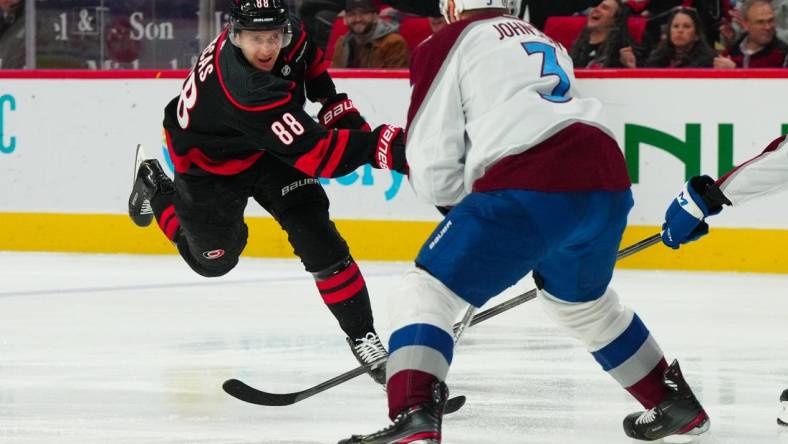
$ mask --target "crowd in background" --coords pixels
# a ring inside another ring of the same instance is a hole
[[[0,0],[0,69],[7,68],[22,68],[25,62],[24,43],[24,0]]]
[[[788,0],[519,0],[516,13],[564,45],[569,51],[577,68],[626,68],[649,67],[684,68],[778,68],[788,66]],[[386,3],[398,3],[386,0],[286,0],[293,16],[300,21],[334,68],[407,68],[412,51],[419,43],[446,25],[442,16],[419,17],[401,12]],[[24,0],[0,0],[0,69],[25,67],[24,34]]]
[[[517,12],[538,28],[565,44],[578,68],[626,68],[649,67],[680,68],[785,68],[788,46],[783,39],[788,39],[788,0],[561,0],[524,0]],[[411,50],[419,42],[412,40],[427,38],[424,33],[414,36],[398,35],[397,28],[405,21],[415,19],[375,0],[303,0],[293,5],[307,28],[332,58],[333,67],[388,68],[402,67],[406,51]],[[444,24],[442,17],[420,18],[423,28],[434,32]],[[387,58],[388,51],[397,52],[397,57]]]

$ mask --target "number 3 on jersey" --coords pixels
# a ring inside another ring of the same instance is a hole
[[[570,79],[567,73],[560,65],[557,58],[556,49],[554,46],[540,42],[527,42],[521,44],[529,56],[536,54],[543,54],[544,59],[542,65],[541,77],[551,76],[558,76],[558,83],[550,93],[540,93],[542,98],[549,101],[559,103],[565,103],[571,100],[571,96],[567,96],[570,90]]]

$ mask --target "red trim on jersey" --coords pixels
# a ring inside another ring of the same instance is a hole
[[[339,164],[346,150],[348,143],[350,134],[348,130],[337,130],[337,134],[336,143],[334,144],[334,148],[326,165],[321,172],[321,177],[334,177],[334,172]]]
[[[225,83],[220,67],[220,57],[222,49],[227,42],[226,36],[228,32],[229,28],[225,28],[225,29],[217,40],[217,46],[214,61],[214,66],[217,73],[219,83],[227,98],[235,107],[245,111],[263,111],[275,108],[286,104],[292,99],[292,95],[289,91],[285,98],[267,105],[255,106],[246,106],[241,104],[232,97]],[[296,86],[294,82],[290,82],[289,90],[293,90]]]
[[[360,273],[357,273],[355,277],[350,284],[345,287],[338,289],[334,291],[326,292],[321,291],[321,295],[324,301],[324,303],[329,305],[338,303],[352,298],[358,294],[365,287],[365,282]]]
[[[664,356],[658,363],[652,371],[639,381],[631,386],[625,389],[642,404],[645,409],[651,409],[663,401],[666,395],[667,390],[663,383],[664,373],[668,366]]]
[[[177,173],[187,173],[193,165],[208,173],[219,175],[234,175],[244,171],[256,162],[264,153],[264,151],[257,152],[243,159],[214,160],[205,155],[200,148],[195,147],[188,149],[185,155],[179,155],[174,151],[169,131],[165,130],[165,136],[169,153]]]
[[[547,192],[575,192],[603,190],[608,191],[622,191],[628,189],[631,185],[623,155],[615,139],[598,128],[584,123],[574,123],[549,138],[521,153],[510,155],[501,159],[489,167],[483,176],[476,180],[473,185],[473,191],[482,192],[504,189],[522,189]]]
[[[290,62],[294,56],[297,51],[305,40],[306,38],[306,33],[303,26],[303,22],[300,25],[300,36],[298,41],[295,46],[291,49],[290,53],[284,58],[285,62]]]
[[[309,151],[303,154],[294,164],[295,168],[311,176],[317,176],[317,170],[332,143],[335,133],[333,130],[329,130],[326,136],[322,139]]]
[[[760,159],[765,155],[770,152],[775,151],[786,139],[788,135],[784,135],[772,141],[760,154],[745,162],[737,166],[718,179],[715,183],[719,186],[722,186],[724,182],[730,178],[734,173],[744,168],[748,165]]]
[[[358,266],[355,262],[351,262],[351,264],[344,270],[326,279],[316,281],[316,285],[321,292],[327,290],[340,286],[352,278],[356,274],[360,275]]]
[[[321,75],[327,71],[329,66],[330,66],[330,62],[324,59],[324,53],[321,48],[317,48],[315,56],[305,75],[305,80],[311,80]]]

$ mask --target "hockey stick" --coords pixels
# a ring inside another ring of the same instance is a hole
[[[384,362],[386,357],[379,360],[353,369],[303,391],[279,394],[262,391],[254,388],[237,379],[228,379],[223,385],[223,389],[230,395],[240,400],[254,404],[270,406],[284,406],[291,405],[352,379],[367,372],[371,367]],[[467,325],[472,326],[520,305],[536,297],[538,292],[535,288],[527,292],[479,313],[474,316]],[[625,258],[659,242],[661,238],[659,234],[655,234],[637,243],[625,248],[617,253],[617,260]],[[465,318],[453,326],[455,333],[460,330]],[[450,406],[447,402],[447,413]]]

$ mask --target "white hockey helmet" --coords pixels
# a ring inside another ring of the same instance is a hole
[[[481,9],[505,9],[511,12],[512,0],[440,0],[440,8],[447,22],[451,23],[460,20],[460,16],[463,11]]]

